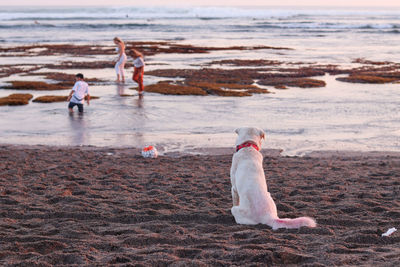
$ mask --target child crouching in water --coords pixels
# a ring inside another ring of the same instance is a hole
[[[133,62],[134,66],[134,72],[132,78],[138,85],[139,87],[139,92],[140,96],[143,92],[144,90],[143,82],[144,68],[145,64],[144,62],[143,55],[138,51],[132,48],[130,54],[134,60]]]
[[[73,111],[73,108],[75,105],[78,106],[79,113],[83,114],[83,106],[86,95],[87,104],[89,105],[90,97],[88,84],[84,81],[84,77],[83,74],[79,73],[74,77],[76,81],[66,101],[70,101],[68,107],[70,113],[74,112]]]

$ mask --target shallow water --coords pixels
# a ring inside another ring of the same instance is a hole
[[[258,126],[266,131],[267,137],[264,147],[283,150],[287,155],[299,155],[318,150],[400,151],[399,84],[376,85],[343,83],[335,80],[335,76],[317,77],[327,82],[326,88],[277,90],[266,86],[273,94],[238,98],[210,96],[168,96],[146,93],[143,99],[139,99],[135,91],[128,89],[135,86],[131,80],[125,86],[118,86],[112,82],[115,78],[113,69],[99,70],[58,70],[69,73],[83,72],[88,78],[96,77],[111,81],[91,87],[91,95],[100,96],[100,100],[93,100],[90,106],[85,106],[85,114],[69,116],[65,103],[40,104],[31,102],[28,106],[10,107],[0,107],[0,143],[67,145],[122,146],[141,147],[154,144],[163,153],[187,151],[202,147],[233,147],[235,138],[234,129],[246,125]],[[128,18],[119,16],[128,9],[96,10],[91,18],[83,19],[72,11],[63,13],[28,11],[24,14],[9,19],[10,14],[0,13],[0,34],[1,46],[29,44],[36,42],[60,42],[110,44],[116,32],[126,40],[174,40],[186,44],[213,46],[262,45],[293,48],[293,50],[220,51],[207,54],[163,54],[146,57],[147,70],[166,68],[197,68],[214,60],[231,59],[268,59],[289,62],[311,62],[327,64],[338,64],[343,67],[353,66],[352,60],[361,57],[371,60],[393,60],[400,53],[399,38],[400,17],[396,10],[302,10],[290,9],[257,11],[254,16],[245,16],[236,9],[200,9],[193,13],[180,9],[165,11],[163,16],[157,16],[131,9]],[[62,62],[68,60],[85,61],[114,59],[107,56],[72,58],[64,56],[34,58],[30,57],[0,57],[1,64]],[[11,80],[40,80],[40,77],[27,77],[15,75],[0,80],[0,86]],[[67,91],[33,92],[34,97],[48,94],[67,95]],[[161,78],[145,76],[145,85],[157,82]],[[17,92],[12,90],[0,90],[0,97]],[[120,97],[122,91],[136,96]],[[201,16],[202,12],[211,12],[212,16]],[[31,25],[34,19],[39,20],[39,25]]]
[[[92,100],[90,106],[85,106],[85,113],[81,116],[76,113],[72,116],[68,115],[66,103],[58,103],[46,104],[34,103],[21,107],[2,107],[3,114],[11,114],[0,118],[2,129],[2,143],[114,146],[127,146],[142,147],[146,145],[156,145],[162,153],[188,150],[199,147],[233,147],[235,137],[234,128],[248,125],[262,127],[267,135],[264,148],[283,149],[285,154],[298,155],[317,150],[325,150],[400,151],[399,108],[398,102],[393,96],[398,90],[398,85],[357,85],[338,82],[331,76],[325,76],[328,86],[324,88],[306,89],[275,90],[273,94],[257,95],[242,98],[209,96],[167,96],[148,93],[140,100],[135,91],[129,89],[130,85],[121,86],[113,85],[93,86],[90,94],[100,96],[100,100]],[[122,97],[118,95],[122,91],[127,94],[135,94],[131,97]]]

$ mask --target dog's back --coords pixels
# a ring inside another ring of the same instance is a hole
[[[232,190],[233,206],[231,211],[237,223],[242,224],[256,224],[261,223],[269,225],[274,229],[283,228],[298,228],[303,226],[316,227],[315,221],[308,217],[303,217],[292,219],[280,219],[277,214],[276,206],[268,190],[262,165],[263,159],[262,154],[258,151],[261,146],[261,141],[264,137],[264,132],[257,128],[246,127],[235,130],[238,134],[237,143],[237,151],[233,156],[232,160],[231,173]]]

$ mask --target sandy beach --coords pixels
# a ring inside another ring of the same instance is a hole
[[[385,238],[381,235],[391,228],[400,229],[400,111],[399,101],[400,65],[394,56],[400,53],[399,38],[400,8],[365,9],[361,7],[347,8],[197,7],[160,7],[153,9],[141,7],[28,7],[2,7],[0,16],[0,266],[358,266],[400,266],[400,230]],[[266,133],[263,165],[269,190],[276,203],[280,218],[305,216],[314,217],[317,228],[281,229],[274,231],[266,225],[236,225],[230,210],[232,206],[230,172],[234,140],[234,129],[245,125],[261,127]],[[144,97],[138,97],[136,85],[132,80],[132,57],[126,64],[126,83],[115,83],[115,45],[112,41],[116,34],[126,42],[127,51],[133,48],[143,52],[145,62]],[[85,108],[84,115],[68,114],[66,99],[78,72],[84,74],[93,100]],[[161,155],[156,159],[142,158],[139,148],[155,145]]]
[[[123,148],[25,146],[1,145],[0,150],[0,196],[1,202],[0,231],[0,266],[230,266],[288,266],[400,266],[400,233],[396,232],[388,237],[381,237],[382,233],[392,227],[399,228],[400,208],[400,154],[391,153],[320,153],[305,157],[284,157],[270,151],[263,151],[265,173],[269,189],[277,204],[280,217],[312,216],[318,224],[317,228],[302,228],[298,230],[282,229],[275,231],[264,225],[251,226],[237,225],[230,212],[231,204],[229,171],[232,153],[201,155],[160,156],[156,159],[141,158],[139,149]]]

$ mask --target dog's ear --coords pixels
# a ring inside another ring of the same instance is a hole
[[[260,138],[265,140],[265,133],[261,128],[259,131]]]
[[[236,128],[235,131],[236,134],[239,134],[240,128]]]

